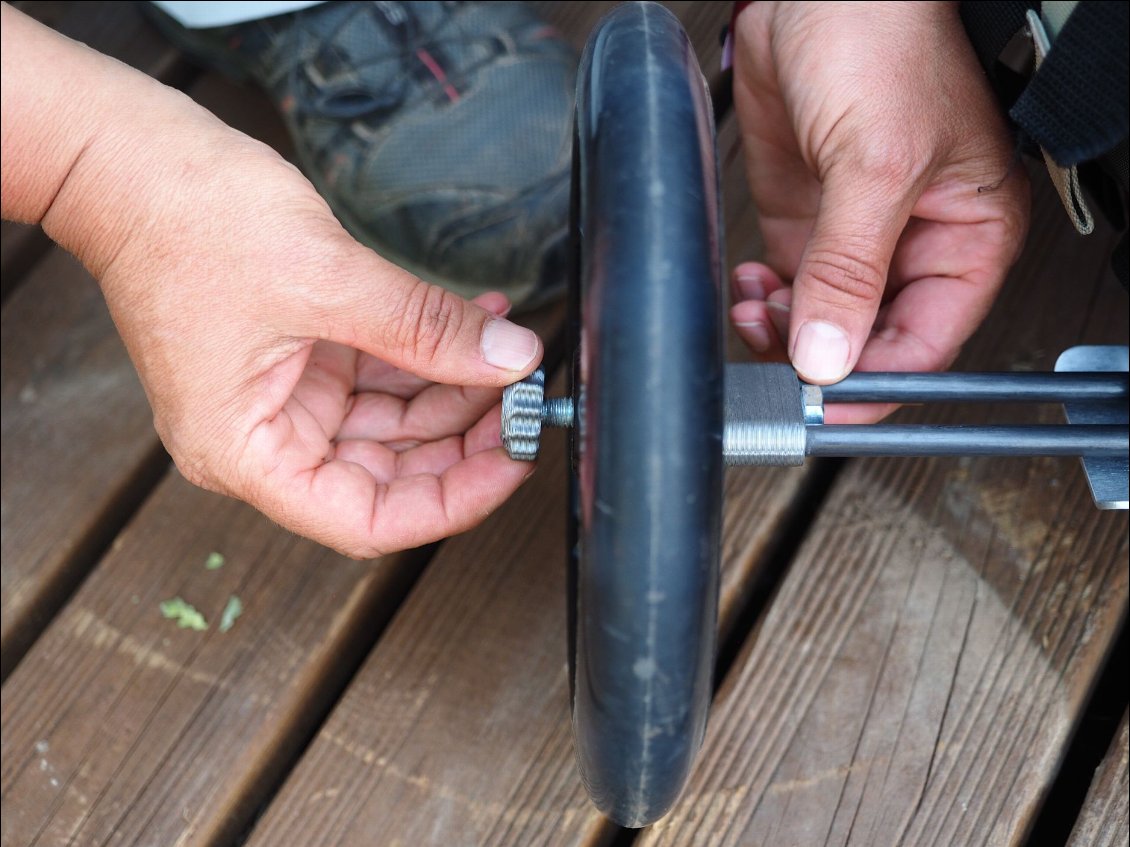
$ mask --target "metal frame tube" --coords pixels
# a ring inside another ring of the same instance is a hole
[[[1128,456],[1128,431],[1126,426],[1094,425],[964,426],[899,425],[824,425],[806,427],[806,455],[843,457],[862,456],[967,456],[984,455],[1007,456]]]
[[[1126,373],[1095,372],[1030,373],[868,373],[853,373],[838,383],[821,387],[824,403],[918,403],[941,402],[1033,402],[1062,403],[1117,399],[1130,397],[1130,382]]]

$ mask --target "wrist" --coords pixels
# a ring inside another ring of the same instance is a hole
[[[206,184],[216,181],[231,157],[224,152],[250,141],[224,125],[184,95],[138,74],[126,84],[107,86],[101,99],[100,121],[89,134],[42,217],[41,224],[49,236],[78,258],[101,281],[118,258],[145,243],[167,257],[172,233],[179,233],[198,210],[212,199]]]
[[[223,180],[221,170],[245,160],[250,149],[261,159],[267,149],[229,128],[184,95],[119,62],[61,36],[4,4],[3,12],[3,146],[1,158],[4,218],[41,224],[48,235],[83,261],[99,279],[127,245],[160,230],[166,234],[182,229],[193,204],[218,202],[214,184]]]

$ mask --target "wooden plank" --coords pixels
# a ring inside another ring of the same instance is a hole
[[[1127,844],[1130,839],[1130,802],[1127,795],[1130,790],[1130,738],[1128,726],[1128,713],[1124,712],[1120,727],[1103,761],[1097,770],[1086,799],[1069,841],[1069,847],[1114,847]]]
[[[0,663],[4,677],[82,575],[91,560],[165,468],[166,460],[153,428],[148,403],[93,280],[73,259],[56,247],[5,305],[1,316],[0,395],[3,399],[0,504],[0,548],[4,562],[0,590]]]
[[[53,248],[3,308],[3,357],[0,387],[4,401],[2,517],[4,570],[0,598],[0,678],[4,678],[94,562],[96,556],[156,482],[168,461],[152,426],[151,410],[93,279],[60,248]],[[226,121],[276,146],[285,155],[291,151],[285,128],[262,94],[207,74],[189,92]],[[150,38],[157,38],[129,3],[122,30],[131,33],[135,21]],[[114,29],[112,22],[95,16],[86,23],[96,32]],[[120,4],[108,3],[100,11],[107,16],[125,13]]]
[[[174,472],[168,477],[4,685],[0,796],[5,810],[0,827],[3,844],[101,844],[107,842],[192,845],[231,843],[241,832],[402,596],[425,557],[411,553],[356,563],[285,532],[246,506],[192,487]],[[159,603],[179,595],[205,615],[211,627],[204,633],[179,628],[160,614]],[[221,612],[232,595],[240,597],[245,610],[228,633],[217,629]],[[224,567],[209,571],[203,564],[212,551],[224,554]]]
[[[92,279],[50,242],[38,227],[5,222],[0,237],[0,277],[3,288],[3,443],[2,546],[4,563],[0,602],[0,678],[5,678],[24,650],[85,571],[92,558],[154,482],[166,460],[151,428],[149,408]],[[20,4],[21,10],[48,26],[164,80],[176,79],[181,66],[178,52],[151,29],[132,2],[69,3],[31,2]],[[26,278],[28,289],[8,303],[8,295]]]
[[[205,844],[234,839],[285,769],[285,762],[301,744],[353,664],[361,657],[419,569],[424,554],[411,553],[360,566],[293,538],[238,504],[189,488],[174,473],[153,498],[4,686],[4,806],[20,812],[4,816],[4,844],[68,838],[83,843],[135,836],[154,843]],[[289,152],[285,130],[263,95],[208,74],[189,92],[222,118]],[[265,624],[245,617],[231,634],[175,634],[155,612],[158,601],[181,593],[215,614],[234,581]],[[201,564],[207,548],[231,550],[227,558],[246,561],[242,572],[224,567],[225,580],[201,583]],[[561,307],[551,307],[521,319],[549,338],[561,324]],[[87,452],[103,438],[97,426],[72,441]],[[39,361],[20,346],[5,362]],[[97,304],[97,288],[84,279],[82,290]],[[41,287],[31,286],[12,301],[32,298]],[[101,723],[107,715],[105,732],[91,737],[90,727]],[[165,569],[171,560],[183,565],[171,574]],[[55,369],[67,376],[70,359]],[[25,555],[33,545],[14,544]]]
[[[1016,844],[1023,840],[1127,607],[1127,527],[1125,513],[1098,512],[1075,460],[861,460],[850,465],[829,496],[767,614],[720,690],[701,762],[675,812],[642,835],[643,845],[730,844]],[[1044,191],[1028,249],[990,320],[969,346],[963,367],[1050,369],[1060,348],[1076,343],[1124,343],[1127,336],[1127,296],[1105,269],[1109,232],[1090,243],[1076,241],[1049,191]],[[911,412],[907,420],[976,423],[990,419],[1052,422],[1059,412],[971,408]]]
[[[91,277],[56,247],[3,309],[3,569],[0,662],[4,678],[91,565],[144,493],[151,489],[167,460],[152,429],[150,409]],[[235,84],[212,72],[201,77],[190,89],[191,96],[229,124],[259,138],[293,160],[293,148],[284,125],[265,95],[249,86]],[[105,3],[86,21],[87,33],[116,32],[112,17],[126,12],[118,52],[145,55],[126,35],[157,37],[137,15],[131,4]],[[518,319],[552,340],[561,324],[561,309],[551,307]],[[42,12],[53,4],[30,4]],[[61,4],[68,15],[76,4]]]

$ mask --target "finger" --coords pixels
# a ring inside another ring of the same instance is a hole
[[[768,295],[784,287],[785,283],[774,270],[767,265],[757,262],[745,262],[736,266],[731,274],[731,287],[733,303],[737,303],[752,300],[765,300]]]
[[[895,298],[882,309],[873,334],[869,338],[857,363],[857,371],[906,371],[923,372],[944,370],[952,364],[964,343],[983,320],[995,297],[999,286],[982,284],[962,278],[936,277],[916,280],[901,290]],[[871,423],[882,419],[898,408],[893,404],[860,404],[829,407],[826,417],[828,423]]]
[[[777,334],[782,340],[787,342],[792,315],[791,311],[793,292],[792,288],[783,288],[770,294],[766,301],[767,314]]]
[[[870,404],[857,403],[853,404],[829,404],[824,406],[824,424],[863,424],[876,423],[889,415],[899,408],[896,404]]]
[[[817,218],[794,282],[789,344],[790,356],[799,374],[808,381],[824,384],[841,380],[854,366],[865,345],[881,301],[892,256],[915,199],[917,180],[908,190],[907,182],[885,174],[877,178],[867,168],[844,167],[828,172]]]
[[[995,286],[982,285],[963,278],[934,277],[918,280],[904,288],[885,309],[874,334],[869,340],[860,359],[860,368],[867,370],[928,371],[944,370],[955,360],[962,346],[987,314],[997,291]]]
[[[402,370],[389,363],[367,354],[361,354],[359,360],[354,391],[359,394],[378,392],[394,396],[406,401],[417,395],[421,391],[434,383],[430,380]]]
[[[378,484],[387,484],[398,478],[423,474],[439,476],[450,467],[465,458],[463,439],[460,435],[429,442],[402,451],[396,451],[381,443],[368,440],[344,440],[335,445],[334,458],[358,464],[365,468]]]
[[[358,359],[355,389],[358,393],[379,391],[409,400],[433,382],[402,370],[390,363],[363,353]],[[511,303],[504,294],[497,292],[488,292],[474,298],[471,302],[500,317],[504,317],[511,311]]]
[[[384,442],[395,441],[426,442],[454,435],[461,435],[499,401],[500,391],[495,388],[452,386],[431,384],[409,401],[384,393],[367,393],[357,395],[338,432],[337,439],[368,439]]]
[[[494,291],[486,292],[473,298],[471,302],[499,317],[506,317],[511,311],[512,305],[506,295],[500,292]]]
[[[387,483],[398,477],[422,474],[440,475],[457,462],[475,454],[501,447],[500,426],[501,404],[496,404],[463,435],[453,436],[417,445],[399,451],[387,445],[368,440],[346,440],[336,443],[333,458],[357,463],[366,468],[378,483]]]
[[[462,435],[463,458],[488,450],[492,450],[503,446],[501,435],[501,403],[497,403],[490,409]],[[406,449],[415,449],[421,445],[413,443]],[[397,449],[397,444],[388,444],[393,450]]]
[[[740,302],[730,309],[731,321],[738,335],[762,361],[788,361],[785,340],[788,334],[782,335],[774,325],[770,312],[769,304],[763,301],[751,301]]]
[[[514,382],[534,370],[544,352],[538,335],[442,288],[428,284],[359,247],[351,253],[344,279],[333,285],[322,285],[313,295],[317,300],[317,314],[304,316],[296,335],[308,335],[311,324],[316,327],[316,335],[352,347],[403,370],[438,383],[501,386]],[[486,305],[498,307],[501,301],[492,294]]]
[[[258,504],[269,516],[300,533],[357,558],[370,558],[428,543],[472,528],[506,500],[534,472],[531,465],[511,461],[501,449],[479,452],[446,468],[439,476],[425,473],[394,478],[389,483],[378,483],[362,465],[337,459],[295,476],[284,492]]]

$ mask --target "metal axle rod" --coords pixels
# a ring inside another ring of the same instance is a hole
[[[806,427],[806,455],[849,457],[858,456],[1051,456],[1126,457],[1128,452],[1128,431],[1125,426],[1097,425],[937,426],[933,425],[827,425]]]
[[[1126,373],[1093,372],[1028,373],[883,373],[868,372],[851,374],[839,383],[821,387],[824,403],[899,403],[962,402],[1015,402],[1060,403],[1124,399],[1130,394],[1130,382]]]

